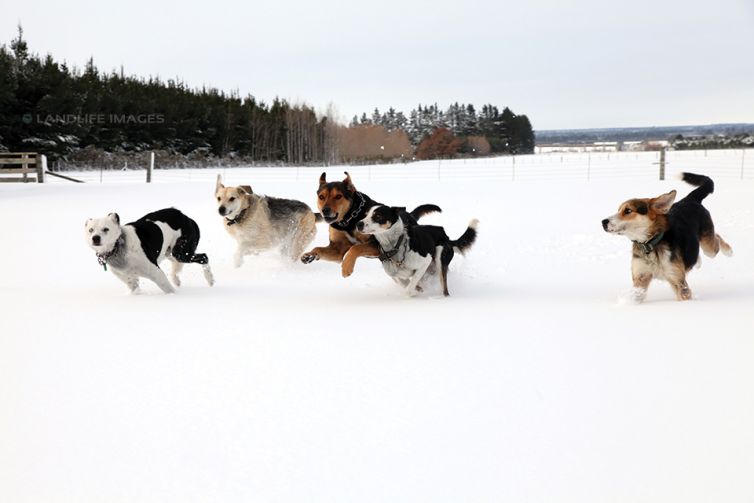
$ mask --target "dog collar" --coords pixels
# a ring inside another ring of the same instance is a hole
[[[107,260],[119,253],[121,246],[124,241],[123,235],[121,234],[110,251],[110,252],[103,254],[96,254],[98,261],[99,265],[103,267],[104,271],[107,271]]]
[[[225,218],[226,222],[226,225],[230,226],[238,223],[238,221],[242,219],[245,215],[247,210],[243,209],[238,215],[235,219],[231,219]]]
[[[366,200],[363,194],[358,191],[354,193],[355,197],[358,197],[360,201],[358,207],[354,210],[349,213],[346,218],[338,222],[333,223],[332,225],[338,228],[344,229],[348,227],[350,223],[354,218],[358,216],[366,203]],[[354,206],[352,203],[352,208]]]
[[[634,244],[638,245],[645,255],[652,253],[655,249],[656,245],[661,241],[664,236],[664,232],[660,232],[660,233],[656,235],[648,241],[644,242],[633,241]]]
[[[382,262],[390,260],[397,254],[401,247],[405,234],[401,234],[395,246],[392,250],[386,251],[378,244],[379,252],[380,250],[379,258]]]

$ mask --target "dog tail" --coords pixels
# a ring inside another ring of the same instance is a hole
[[[479,222],[477,219],[472,219],[467,228],[463,234],[456,240],[449,243],[453,246],[455,252],[463,254],[475,243],[477,236],[477,229]]]
[[[442,211],[440,207],[432,204],[424,204],[416,207],[410,214],[412,216],[417,220],[426,215],[427,214],[435,212],[441,213]]]
[[[685,172],[681,174],[681,179],[689,184],[698,187],[690,193],[686,197],[701,203],[704,198],[705,198],[714,191],[714,183],[712,179],[706,176]]]
[[[314,213],[315,221],[315,223],[319,223],[324,221],[322,214],[317,212],[318,213]]]

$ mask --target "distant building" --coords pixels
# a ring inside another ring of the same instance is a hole
[[[535,153],[539,154],[561,152],[569,152],[573,153],[586,152],[615,152],[619,150],[619,142],[596,142],[592,143],[581,143],[577,144],[573,143],[565,143],[537,144],[535,147]]]
[[[543,143],[535,145],[535,153],[539,154],[568,152],[573,153],[606,152],[633,151],[644,151],[659,150],[670,147],[670,143],[665,140],[645,140],[641,141],[602,141],[590,143]]]

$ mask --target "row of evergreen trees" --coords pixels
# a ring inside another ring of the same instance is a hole
[[[384,128],[386,133],[405,132],[414,148],[437,128],[446,128],[459,136],[487,136],[493,152],[523,153],[532,151],[534,139],[528,119],[514,114],[506,107],[501,114],[496,107],[486,104],[478,114],[472,105],[453,105],[446,111],[439,110],[437,105],[417,108],[406,117],[392,109],[382,115],[376,110],[372,118],[363,117],[350,127],[341,126],[330,116],[318,115],[310,106],[292,104],[280,98],[266,104],[249,95],[245,97],[211,88],[193,89],[181,81],[126,76],[122,70],[105,73],[99,71],[91,59],[82,71],[56,61],[49,55],[43,57],[30,53],[20,26],[18,36],[7,46],[0,46],[0,150],[43,152],[54,159],[91,147],[110,152],[134,152],[157,150],[192,156],[239,157],[253,161],[298,163],[336,163],[345,159],[343,152],[348,151],[348,160],[369,159],[369,155],[359,153],[359,148],[373,150],[374,145],[354,148],[343,143],[357,137],[360,144],[369,137],[380,138],[385,135],[353,135],[347,131],[367,126]],[[404,148],[400,157],[407,158]]]
[[[49,55],[43,58],[30,53],[21,29],[9,47],[0,46],[0,149],[16,151],[39,151],[56,158],[90,145],[109,151],[137,151],[157,149],[184,154],[199,152],[221,157],[237,155],[260,161],[283,161],[303,163],[322,160],[328,126],[328,118],[318,117],[313,108],[277,99],[270,104],[260,102],[250,95],[244,98],[210,88],[192,89],[181,81],[127,76],[122,72],[100,73],[91,59],[82,71],[57,62]]]
[[[527,115],[515,115],[509,108],[505,107],[501,113],[496,106],[489,104],[484,105],[478,114],[473,104],[460,104],[456,102],[445,110],[441,110],[436,103],[428,106],[420,105],[409,113],[408,118],[403,112],[390,108],[382,114],[377,107],[369,118],[365,112],[361,117],[354,116],[350,124],[353,127],[373,124],[385,127],[388,131],[399,129],[406,131],[413,145],[418,145],[436,129],[443,128],[450,130],[456,137],[472,137],[483,136],[488,139],[493,153],[533,153],[535,139],[533,130]]]

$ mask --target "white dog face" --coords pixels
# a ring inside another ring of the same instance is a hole
[[[218,209],[218,214],[231,220],[236,218],[240,214],[243,209],[243,203],[250,190],[248,192],[244,186],[234,187],[226,187],[222,184],[221,175],[218,175],[217,180],[215,193]]]
[[[357,231],[364,234],[380,234],[391,229],[394,224],[398,221],[400,217],[398,212],[395,208],[379,205],[370,209],[366,215],[361,221],[357,223]]]
[[[88,219],[85,224],[85,238],[89,246],[97,253],[104,253],[109,251],[114,247],[116,242],[121,235],[120,220],[117,213],[109,213],[106,217],[95,219]]]

